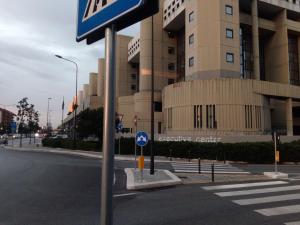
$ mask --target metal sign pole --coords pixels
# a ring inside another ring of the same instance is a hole
[[[113,192],[114,160],[115,138],[115,93],[115,58],[116,38],[115,29],[113,25],[110,27],[105,29],[105,50],[106,67],[105,86],[104,111],[103,138],[103,155],[102,176],[101,199],[101,225],[113,225],[113,209],[112,204]]]
[[[137,169],[137,145],[135,140],[135,169]],[[137,122],[135,122],[135,136],[137,133]]]
[[[275,158],[275,173],[277,173],[278,172],[277,163],[276,153],[277,149],[277,135],[275,131],[274,134],[274,144],[275,148],[274,146],[275,150],[274,148]]]

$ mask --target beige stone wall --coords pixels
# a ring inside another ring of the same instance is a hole
[[[170,38],[167,31],[163,30],[163,0],[160,0],[160,7],[161,9],[159,13],[155,14],[154,19],[154,64],[155,86],[155,91],[161,91],[164,86],[168,85],[168,79],[176,79],[176,70],[171,72],[168,68],[168,63],[175,63],[176,68],[176,52],[173,56],[168,54],[168,47],[176,47],[176,38]],[[140,35],[140,91],[144,92],[146,91],[150,91],[151,87],[151,78],[152,70],[151,72],[152,58],[152,17],[146,19],[141,22]]]
[[[89,80],[89,96],[97,96],[97,78],[98,74],[96,73],[90,73]]]
[[[186,6],[186,76],[187,80],[202,79],[208,79],[221,76],[226,77],[240,77],[240,71],[239,50],[240,46],[239,33],[239,15],[238,11],[239,7],[239,0],[203,0],[201,1],[187,1]],[[234,63],[230,63],[226,62],[226,53],[234,53]],[[234,11],[233,15],[227,15],[225,12],[225,5],[231,5]],[[232,29],[234,33],[233,39],[226,38],[226,28]],[[193,44],[189,44],[189,36],[193,34],[195,40]],[[194,57],[194,66],[190,67],[189,64],[190,57]],[[194,20],[190,22],[189,17],[190,13],[194,13]]]
[[[97,96],[99,96],[103,97],[104,95],[104,85],[105,69],[105,59],[102,58],[98,60],[98,70],[97,87]]]
[[[275,93],[279,86],[273,85],[266,85],[271,82],[251,80],[245,80],[229,78],[223,79],[200,80],[178,83],[166,87],[163,92],[163,108],[166,131],[167,134],[184,134],[188,133],[209,134],[217,134],[221,135],[230,134],[262,134],[271,130],[271,115],[270,111],[271,107],[267,98],[263,95],[257,92],[255,87],[260,86],[264,83],[266,88],[269,87],[268,93]],[[215,105],[216,113],[217,128],[213,129],[207,128],[206,109],[206,105]],[[194,128],[194,105],[202,106],[202,118],[203,124],[202,128]],[[282,111],[285,106],[284,103],[281,108],[277,103],[278,114],[276,118],[272,118],[273,122],[277,117],[281,125],[286,126],[287,121]],[[293,87],[298,90],[298,94],[294,98],[300,99],[300,87]],[[290,84],[284,86],[286,94],[290,88]],[[250,119],[250,125],[247,129],[246,121]],[[279,97],[274,94],[274,98]],[[171,116],[169,112],[171,109]]]

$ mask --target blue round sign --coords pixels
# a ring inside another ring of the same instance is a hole
[[[143,131],[139,131],[138,133],[137,131],[136,138],[136,144],[141,147],[143,147],[147,145],[149,138],[148,140],[148,136],[147,133]]]

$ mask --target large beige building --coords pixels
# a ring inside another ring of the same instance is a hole
[[[152,18],[147,19],[141,22],[139,35],[133,38],[118,36],[117,71],[117,110],[119,114],[123,114],[124,127],[128,128],[134,132],[134,117],[138,117],[138,129],[150,131],[150,117],[151,63],[154,58],[155,94],[155,132],[167,135],[257,135],[269,134],[273,129],[289,136],[300,135],[300,53],[300,0],[160,0],[160,12],[154,16],[154,53],[152,57]],[[103,96],[103,77],[104,73],[103,60],[99,62],[98,87],[97,96]]]

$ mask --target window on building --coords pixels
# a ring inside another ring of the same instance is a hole
[[[216,109],[215,105],[207,105],[206,108],[206,127],[209,129],[217,129],[216,113]]]
[[[233,7],[230,5],[226,5],[225,8],[225,13],[228,15],[233,15]]]
[[[194,42],[194,34],[191,34],[189,37],[189,43],[191,46]]]
[[[231,38],[232,40],[233,36],[233,29],[231,29],[227,28],[226,31],[226,38]]]
[[[168,85],[174,84],[175,80],[173,79],[168,79]]]
[[[131,78],[134,80],[136,80],[136,74],[131,74]]]
[[[168,70],[170,71],[174,71],[175,69],[175,63],[169,63],[168,66]]]
[[[194,108],[194,128],[199,129],[200,127],[201,129],[203,125],[202,112],[202,105],[195,105]]]
[[[252,112],[252,106],[250,105],[245,105],[245,125],[246,129],[252,129],[253,127]]]
[[[299,85],[300,87],[300,79],[299,66],[298,41],[298,37],[290,34],[288,37],[288,44],[289,62],[289,71],[290,83],[293,85]]]
[[[226,62],[230,63],[234,63],[234,54],[232,53],[226,53]]]
[[[131,90],[136,90],[136,85],[131,85]]]
[[[195,21],[194,20],[194,11],[192,11],[189,15],[189,22]]]
[[[167,126],[168,128],[172,128],[172,108],[168,108],[170,109],[167,109]]]
[[[162,112],[162,103],[160,102],[154,102],[154,106],[155,112]]]
[[[168,47],[168,54],[172,54],[171,55],[175,54],[175,48],[173,47]]]
[[[193,67],[194,65],[194,57],[190,57],[192,58],[189,58],[189,67]]]

